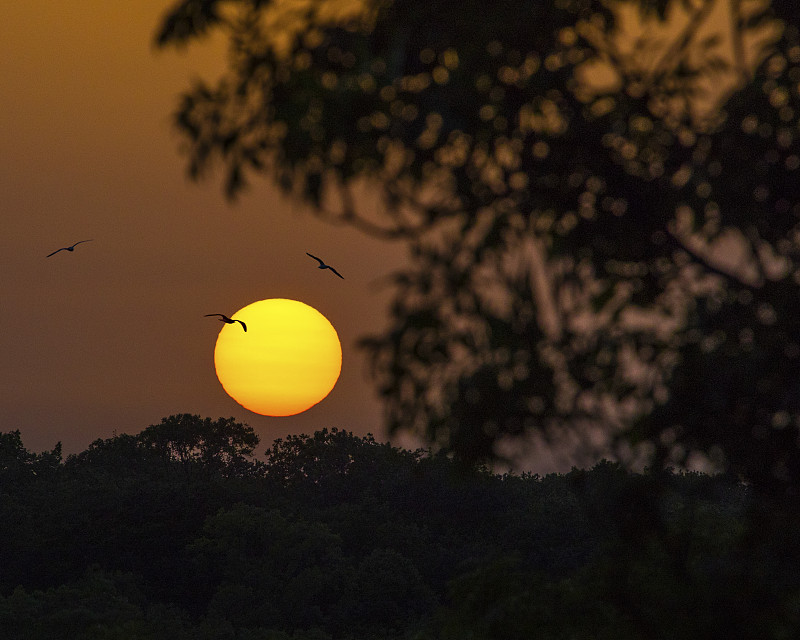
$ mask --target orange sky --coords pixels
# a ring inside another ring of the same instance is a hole
[[[359,232],[322,223],[300,206],[284,200],[265,182],[257,183],[234,205],[224,199],[218,177],[196,185],[187,180],[170,119],[178,94],[195,74],[212,79],[224,66],[224,46],[212,42],[183,51],[156,51],[150,43],[168,0],[140,0],[135,2],[33,0],[0,3],[0,84],[4,95],[0,120],[0,355],[0,431],[20,430],[26,447],[37,452],[62,441],[66,453],[82,451],[95,439],[136,432],[172,413],[189,412],[211,417],[232,416],[255,427],[265,449],[274,438],[329,426],[383,437],[379,405],[368,377],[364,354],[354,348],[356,339],[384,327],[389,291],[370,284],[403,262],[404,247],[366,237]],[[205,313],[231,313],[256,300],[273,297],[297,298],[321,311],[337,329],[343,346],[343,374],[329,397],[302,415],[271,419],[248,412],[226,395],[214,374],[213,351],[220,324]],[[305,251],[324,257],[344,275],[344,281],[318,269]],[[87,237],[95,241],[45,259],[49,252]]]
[[[187,412],[215,418],[232,416],[253,426],[262,439],[261,452],[276,438],[330,426],[385,438],[374,386],[368,379],[365,355],[354,347],[356,339],[384,328],[390,291],[371,285],[404,262],[405,247],[368,237],[353,229],[329,226],[301,206],[283,199],[266,181],[256,182],[235,205],[223,199],[220,175],[197,185],[188,180],[170,119],[180,93],[197,74],[213,80],[225,66],[224,42],[207,42],[184,51],[154,49],[153,36],[171,0],[140,0],[136,2],[29,0],[25,2],[0,2],[0,84],[3,92],[0,137],[0,431],[20,430],[26,447],[38,452],[62,440],[66,453],[81,451],[95,439],[137,432],[171,414]],[[328,398],[297,417],[269,418],[246,411],[225,394],[214,373],[213,352],[220,323],[204,313],[231,313],[257,300],[275,297],[295,298],[316,308],[332,322],[343,344],[343,365],[340,380]],[[344,275],[345,281],[317,268],[306,252],[322,257]],[[95,241],[46,259],[49,252],[87,237]],[[547,460],[536,471],[551,470]]]

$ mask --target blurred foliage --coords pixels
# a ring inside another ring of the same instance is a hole
[[[287,3],[252,0],[182,0],[165,16],[157,43],[185,45],[216,29],[230,41],[229,70],[213,84],[200,80],[183,95],[176,116],[191,174],[199,178],[217,163],[224,167],[227,194],[239,194],[251,174],[263,174],[310,203],[322,218],[409,243],[410,266],[397,274],[391,324],[383,334],[364,340],[391,431],[410,430],[468,461],[493,460],[532,434],[552,443],[571,442],[578,453],[612,452],[623,460],[647,459],[655,467],[700,460],[748,479],[770,493],[794,493],[800,485],[800,308],[799,241],[800,10],[790,1],[694,0],[512,0],[491,6],[474,1],[363,0]]]
[[[558,475],[496,475],[479,468],[469,471],[447,456],[423,451],[410,452],[334,429],[276,441],[259,464],[246,452],[217,464],[214,456],[153,455],[152,431],[179,422],[190,432],[208,421],[181,414],[134,435],[123,434],[95,442],[85,451],[51,464],[43,474],[36,460],[56,458],[17,447],[13,459],[36,475],[0,478],[0,636],[10,639],[147,639],[324,640],[470,638],[507,640],[535,638],[794,638],[800,631],[800,564],[796,542],[800,516],[727,476],[687,473],[634,474],[612,461]],[[219,433],[233,437],[249,427],[220,419]],[[19,441],[19,433],[0,434],[0,442]],[[243,460],[251,464],[249,473],[241,473]]]

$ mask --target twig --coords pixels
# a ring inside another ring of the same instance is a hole
[[[684,243],[681,238],[671,231],[667,231],[666,235],[670,244],[677,249],[686,253],[697,263],[709,272],[720,276],[728,282],[733,282],[738,286],[746,288],[752,291],[757,291],[760,287],[756,285],[748,283],[736,275],[713,264],[704,256]]]
[[[761,240],[755,227],[750,226],[747,231],[746,236],[749,243],[758,274],[759,280],[762,282],[767,279],[766,271],[762,257],[760,248]]]
[[[357,212],[354,199],[347,185],[339,183],[338,185],[343,204],[340,212],[334,212],[320,204],[314,208],[328,221],[335,224],[350,225],[368,234],[378,238],[390,240],[401,238],[412,238],[418,236],[427,229],[427,225],[406,226],[398,223],[395,227],[389,227],[377,224],[361,216]]]
[[[583,25],[579,24],[577,29],[579,34],[600,53],[606,56],[623,76],[627,71],[628,63],[624,56],[618,51],[613,41],[606,34],[590,23],[584,23]]]
[[[667,50],[654,67],[650,79],[649,87],[652,87],[659,83],[663,78],[675,64],[680,62],[682,53],[704,21],[709,15],[714,6],[715,0],[705,0],[705,2],[697,9],[680,35]]]
[[[740,6],[741,0],[730,0],[731,35],[733,47],[735,63],[740,77],[740,81],[743,85],[748,81],[749,75],[745,55],[742,30],[744,26],[741,14]]]

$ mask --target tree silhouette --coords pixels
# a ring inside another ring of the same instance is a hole
[[[183,0],[167,15],[157,38],[160,45],[185,44],[213,29],[225,30],[232,44],[229,71],[213,86],[200,81],[183,96],[175,120],[185,139],[190,173],[197,178],[221,161],[228,195],[237,195],[250,173],[264,173],[310,202],[322,218],[409,242],[412,264],[397,277],[391,325],[384,334],[365,340],[392,431],[410,429],[472,461],[496,458],[504,441],[530,435],[593,446],[598,430],[609,435],[619,455],[645,456],[655,465],[685,463],[698,454],[777,492],[800,484],[798,330],[798,132],[800,61],[797,8],[789,1],[758,8],[733,0],[506,2],[488,11],[478,2],[318,2],[301,9],[253,1]],[[715,10],[727,20],[711,22]]]
[[[6,433],[0,433],[0,479],[4,482],[19,482],[33,479],[37,476],[49,478],[61,463],[62,459],[62,451],[61,442],[57,443],[51,451],[47,451],[37,454],[27,451],[23,445],[19,429]]]
[[[657,501],[653,501],[654,474],[633,474],[617,461],[545,476],[468,472],[449,456],[406,451],[340,431],[318,431],[311,435],[274,443],[262,474],[228,474],[210,458],[197,458],[196,482],[187,483],[182,475],[185,465],[178,457],[166,459],[137,435],[116,435],[47,468],[50,472],[0,478],[0,627],[7,638],[222,638],[459,638],[472,633],[481,637],[738,638],[797,637],[800,626],[797,607],[800,584],[796,513],[776,509],[749,527],[746,510],[754,504],[768,510],[772,501],[724,475],[662,472]],[[0,433],[0,443],[11,444],[14,459],[34,460],[16,432]],[[659,521],[659,535],[641,516]],[[639,503],[656,507],[646,513]]]
[[[220,418],[216,421],[191,414],[180,414],[163,418],[160,424],[149,427],[137,436],[138,445],[156,452],[166,461],[179,461],[189,474],[194,467],[205,472],[225,473],[227,475],[242,475],[252,472],[259,465],[250,459],[259,441],[251,426],[237,422],[232,418]]]

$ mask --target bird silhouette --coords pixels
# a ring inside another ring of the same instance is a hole
[[[238,321],[242,326],[245,332],[247,332],[247,326],[243,321],[239,320],[232,319],[226,315],[217,313],[218,314],[205,314],[205,316],[203,317],[219,316],[221,322],[228,324],[233,324]]]
[[[48,258],[57,253],[61,251],[68,251],[73,252],[76,246],[81,243],[86,242],[93,241],[91,239],[79,241],[70,246],[63,247],[47,255]]]
[[[332,271],[336,275],[342,279],[344,279],[342,275],[331,266],[324,263],[324,261],[317,257],[307,252],[305,254],[316,260],[319,264],[318,269],[328,269]]]

